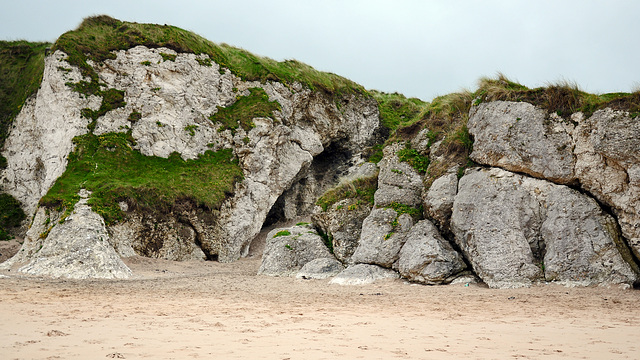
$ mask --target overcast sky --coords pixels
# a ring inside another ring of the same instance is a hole
[[[85,16],[107,14],[120,20],[173,25],[195,32],[217,43],[227,43],[276,60],[296,59],[324,71],[329,71],[356,81],[369,89],[401,93],[426,100],[465,88],[474,91],[478,78],[501,72],[526,86],[535,87],[563,80],[574,81],[585,91],[600,93],[635,90],[640,84],[640,0],[484,0],[480,1],[462,0],[423,1],[417,0],[225,0],[157,0],[149,1],[127,0],[0,0],[0,40],[54,41],[61,34],[77,27]]]

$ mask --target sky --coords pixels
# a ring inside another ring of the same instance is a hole
[[[75,29],[85,17],[104,14],[126,21],[174,25],[194,32],[216,43],[226,43],[276,60],[297,59],[319,70],[332,72],[350,79],[369,89],[398,93],[428,101],[438,96],[466,89],[474,91],[480,77],[495,77],[499,71],[511,79],[531,88],[564,81],[576,83],[581,89],[591,93],[630,92],[640,88],[640,20],[640,1],[634,0],[342,0],[152,0],[18,0],[0,0],[0,40],[54,41],[64,32]]]

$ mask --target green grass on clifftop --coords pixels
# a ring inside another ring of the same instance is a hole
[[[243,173],[232,153],[231,149],[224,149],[216,152],[208,151],[195,160],[183,160],[176,152],[167,159],[153,156],[145,156],[132,148],[134,142],[130,135],[121,133],[110,133],[98,136],[89,134],[74,138],[76,148],[69,156],[69,163],[66,170],[40,202],[42,206],[63,208],[70,211],[79,199],[77,194],[82,187],[93,192],[89,202],[94,211],[103,216],[108,225],[123,219],[124,214],[120,209],[118,203],[124,200],[130,205],[143,211],[169,213],[176,202],[182,200],[190,200],[198,206],[214,209],[218,208],[227,195],[232,193],[235,182],[243,178]]]
[[[58,49],[68,54],[70,63],[81,68],[84,74],[97,83],[99,77],[87,62],[88,59],[97,62],[115,58],[113,51],[124,50],[140,45],[152,48],[165,47],[180,53],[206,54],[212,60],[246,81],[277,81],[289,84],[297,81],[314,90],[321,90],[336,94],[354,92],[367,93],[361,86],[349,80],[334,74],[318,71],[307,65],[294,60],[280,62],[252,54],[247,51],[227,45],[218,45],[193,33],[174,26],[125,22],[103,15],[85,19],[77,29],[64,34],[55,42],[53,50]],[[202,61],[202,65],[207,65],[207,61]]]

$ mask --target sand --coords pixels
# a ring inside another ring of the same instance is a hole
[[[137,257],[124,259],[136,275],[133,279],[121,281],[69,281],[19,276],[5,272],[0,277],[0,359],[314,359],[640,359],[640,291],[615,288],[567,288],[555,285],[540,286],[524,289],[496,290],[477,285],[421,286],[397,280],[362,286],[330,285],[327,280],[305,280],[256,276],[261,259],[255,255],[231,264],[212,262],[174,262]]]

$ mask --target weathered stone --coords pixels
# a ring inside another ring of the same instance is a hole
[[[406,241],[399,254],[399,258],[394,268],[399,271],[400,275],[409,280],[431,285],[438,284],[445,284],[450,282],[461,272],[467,267],[462,258],[440,234],[435,226],[428,220],[421,220],[414,225],[406,236]]]
[[[384,280],[393,280],[399,277],[398,273],[392,270],[383,268],[375,265],[361,264],[356,264],[348,267],[332,279],[330,280],[330,284],[349,285],[365,285]]]
[[[380,171],[378,179],[378,189],[375,194],[374,200],[376,206],[388,206],[393,203],[404,204],[417,207],[421,204],[422,178],[412,166],[405,162],[400,162],[397,153],[405,146],[399,142],[388,146],[383,149],[383,158],[378,164]]]
[[[131,277],[131,271],[123,262],[109,243],[109,237],[102,218],[91,210],[87,203],[88,194],[84,194],[84,198],[77,203],[71,215],[64,219],[63,223],[51,223],[44,210],[39,210],[36,219],[38,225],[34,226],[28,231],[23,248],[14,258],[3,264],[4,268],[19,266],[22,261],[29,261],[17,270],[32,275],[81,279],[93,278],[118,279]],[[42,236],[38,230],[48,231],[48,235]],[[22,252],[31,253],[25,257]]]
[[[423,204],[425,212],[431,219],[433,219],[438,227],[444,231],[449,231],[449,225],[454,199],[457,192],[458,178],[456,173],[448,173],[436,179],[424,196],[423,200]]]
[[[574,143],[570,134],[574,128],[572,124],[551,113],[524,102],[494,101],[496,102],[484,103],[472,109],[468,123],[469,133],[474,136],[473,152],[470,156],[473,160],[479,163],[503,168],[511,171],[525,173],[535,177],[547,179],[556,183],[567,184],[577,182],[574,170],[575,158],[573,154]]]
[[[333,258],[319,258],[311,261],[305,264],[296,275],[296,278],[305,279],[324,279],[335,276],[344,270],[344,267],[341,262]]]
[[[633,284],[637,278],[636,269],[617,233],[612,218],[601,210],[595,201],[580,193],[567,187],[493,168],[468,171],[460,181],[458,194],[455,199],[451,225],[457,243],[473,267],[476,274],[492,288],[527,286],[536,281],[545,280],[576,284]]]
[[[312,215],[312,220],[324,233],[328,235],[332,242],[334,255],[337,259],[346,264],[351,263],[351,258],[358,245],[361,234],[363,222],[369,215],[371,211],[372,205],[360,202],[356,199],[344,199],[333,204],[330,209],[324,212],[320,212]]]
[[[266,244],[258,274],[273,276],[295,276],[298,271],[310,261],[321,258],[333,258],[322,239],[310,225],[302,225],[289,228],[278,228],[271,231],[267,234]]]
[[[575,118],[580,122],[574,133],[576,144],[575,152],[576,156],[576,163],[575,170],[582,187],[601,202],[611,207],[618,220],[624,236],[629,243],[637,258],[640,258],[640,122],[638,118],[632,119],[627,112],[606,109],[597,111],[589,119],[582,119],[581,115]]]
[[[406,235],[413,225],[413,220],[410,215],[406,214],[399,215],[395,210],[388,208],[373,209],[367,218],[363,222],[361,234],[358,246],[352,256],[351,260],[353,263],[372,264],[390,268],[398,258],[400,250],[406,241]]]

